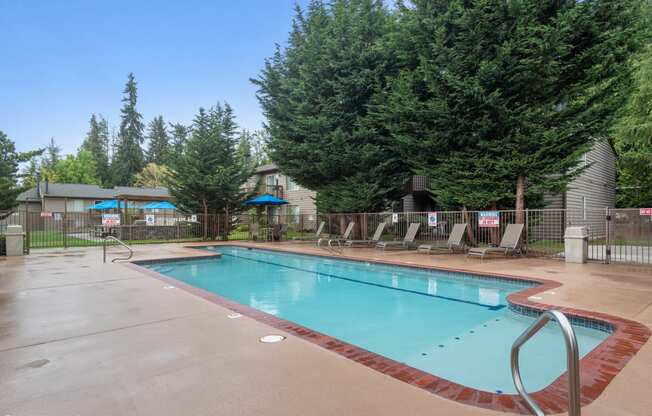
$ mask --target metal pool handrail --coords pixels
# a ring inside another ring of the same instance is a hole
[[[125,248],[129,251],[129,255],[127,257],[123,258],[118,257],[111,260],[112,263],[119,260],[122,261],[130,260],[132,257],[134,252],[132,248],[119,239],[113,236],[106,236],[103,240],[103,262],[106,263],[107,247],[107,240],[111,240],[115,241],[120,245]]]
[[[343,255],[343,249],[341,245],[341,243],[339,239],[332,239],[320,238],[317,242],[317,247],[321,248],[332,253],[341,255],[342,253]],[[337,249],[333,246],[333,242],[336,242],[338,247]],[[327,242],[327,246],[322,246],[321,242]]]
[[[549,310],[542,313],[534,323],[516,339],[511,350],[511,366],[512,376],[516,389],[534,415],[539,416],[544,416],[544,413],[532,398],[525,390],[521,377],[519,365],[519,354],[520,348],[551,320],[557,322],[563,334],[565,342],[567,355],[568,391],[568,416],[580,416],[581,412],[580,399],[579,353],[577,340],[573,329],[569,320],[562,312],[554,310]]]

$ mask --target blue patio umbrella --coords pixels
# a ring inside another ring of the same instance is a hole
[[[169,209],[174,210],[178,208],[173,204],[167,201],[157,201],[155,202],[151,202],[146,204],[141,207],[143,209]]]
[[[265,206],[274,205],[272,206],[288,204],[289,202],[283,199],[274,196],[270,194],[264,194],[251,199],[243,203],[248,206]]]
[[[88,209],[99,210],[103,210],[116,209],[118,205],[118,204],[117,200],[105,200],[107,201],[102,201],[88,207]],[[124,209],[124,202],[120,200],[120,207]]]

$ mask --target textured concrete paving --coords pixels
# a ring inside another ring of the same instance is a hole
[[[180,290],[166,288],[164,283],[120,264],[101,264],[100,248],[54,251],[35,251],[29,257],[0,260],[0,415],[239,415],[491,415],[498,413],[461,405],[432,395],[292,336],[280,344],[260,344],[259,336],[278,331],[246,317],[227,319],[228,310]],[[545,296],[548,303],[603,311],[652,325],[652,269],[622,266],[570,265],[555,261],[522,259],[481,261],[460,256],[431,256],[357,249],[346,254],[367,258],[386,258],[405,263],[420,263],[548,278],[564,282],[564,286]],[[648,343],[594,403],[584,408],[584,415],[652,415],[652,346]],[[136,258],[161,258],[202,254],[179,245],[136,246]],[[307,244],[284,244],[287,249],[308,252],[316,249]]]

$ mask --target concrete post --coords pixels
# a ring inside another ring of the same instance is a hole
[[[588,258],[588,231],[586,227],[575,226],[577,227],[567,227],[565,233],[565,261],[571,263],[586,263]]]
[[[25,234],[21,225],[8,225],[6,233],[6,252],[7,256],[20,256],[24,255],[24,242]]]

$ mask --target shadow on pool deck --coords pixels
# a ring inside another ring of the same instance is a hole
[[[102,264],[100,247],[84,249],[34,250],[32,256],[0,260],[0,414],[25,415],[39,414],[56,415],[82,414],[109,415],[199,414],[294,415],[381,415],[400,414],[485,415],[498,413],[462,405],[437,397],[293,337],[279,344],[265,345],[257,341],[260,336],[279,331],[246,317],[228,319],[229,310],[182,291],[167,288],[159,281],[120,264]],[[365,249],[348,249],[345,254],[361,258],[388,260],[409,264],[424,264],[557,280],[564,286],[542,295],[544,303],[605,312],[652,326],[652,268],[600,264],[572,265],[545,259],[494,259],[481,261],[460,256],[431,256],[402,252],[381,252]],[[652,407],[652,345],[648,342],[594,403],[582,409],[584,415],[647,415]],[[135,259],[178,257],[205,254],[178,244],[137,246]],[[297,251],[324,253],[310,244],[273,244],[269,246]]]

